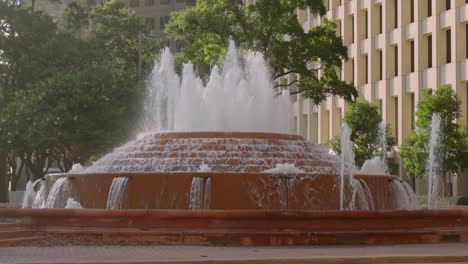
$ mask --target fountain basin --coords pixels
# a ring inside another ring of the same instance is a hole
[[[48,191],[56,181],[65,186],[68,193],[63,200],[68,196],[80,202],[84,208],[106,208],[106,204],[120,204],[111,209],[183,209],[242,210],[340,210],[341,183],[340,178],[341,164],[339,159],[317,145],[307,142],[300,136],[283,134],[242,132],[179,132],[177,133],[154,133],[144,135],[116,149],[85,170],[83,174],[62,174],[48,175],[45,180]],[[386,210],[409,209],[409,190],[402,185],[398,177],[387,175],[354,175],[351,179],[348,175],[349,168],[345,167],[344,194],[345,209],[358,210]],[[56,201],[53,208],[65,208],[65,201]],[[109,191],[114,180],[113,190],[119,190],[120,194]],[[68,181],[58,180],[66,176]],[[126,184],[117,186],[117,181]]]
[[[193,208],[195,209],[230,210],[339,210],[340,196],[340,174],[315,174],[311,173],[289,174],[259,173],[230,173],[208,172],[164,172],[160,173],[110,173],[73,175],[67,174],[60,174],[50,175],[45,178],[49,190],[58,178],[66,177],[70,178],[71,192],[69,196],[80,202],[84,208],[106,208],[111,183],[114,178],[129,177],[128,185],[125,190],[122,209],[189,209],[190,203],[190,195],[193,179],[198,177],[210,179],[211,185],[208,204],[202,208]],[[367,191],[357,194],[356,209],[395,210],[402,208],[399,189],[395,188],[395,183],[401,180],[395,176],[363,175],[355,175],[356,180],[364,186]],[[351,188],[348,183],[345,187],[346,197],[351,197]],[[362,208],[364,199],[372,208]]]

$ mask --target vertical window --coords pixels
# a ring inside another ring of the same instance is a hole
[[[415,129],[415,96],[413,92],[411,95],[411,129]]]
[[[432,35],[429,35],[428,38],[428,68],[432,68],[432,63],[433,65],[432,60]]]
[[[342,37],[340,36],[342,36],[341,27],[341,22],[340,21],[336,21],[337,27],[337,32],[338,36]]]
[[[428,17],[432,16],[432,0],[427,0],[427,1]]]
[[[381,4],[379,7],[379,33],[382,34],[383,32],[383,10],[382,12],[383,8]]]
[[[130,7],[138,7],[139,5],[139,0],[131,0],[130,3]]]
[[[451,31],[450,29],[446,31],[446,63],[451,63]]]
[[[414,22],[415,17],[414,14],[414,0],[410,0],[410,21],[411,23]]]
[[[339,76],[338,76],[340,81],[344,80],[343,79],[343,74],[344,70],[343,72],[344,66],[344,61],[342,60],[340,67],[340,69]]]
[[[468,24],[465,24],[465,58],[468,58]]]
[[[414,43],[415,45],[414,41],[412,41],[410,42],[411,62],[411,72],[414,72],[415,70],[415,54]]]
[[[351,67],[352,81],[353,85],[355,82],[355,76],[354,78],[355,74],[355,69],[354,60],[351,60],[350,63],[351,63]]]
[[[153,17],[148,17],[146,18],[145,19],[145,24],[148,29],[149,30],[153,30],[155,25],[155,21]]]
[[[383,100],[379,100],[379,110],[382,117],[383,117]]]
[[[395,137],[396,143],[398,146],[399,138],[398,134],[399,129],[398,120],[399,120],[398,115],[399,117],[399,110],[398,105],[399,107],[398,101],[398,97],[394,97],[394,103],[395,109],[394,113],[395,113],[394,117],[395,127]]]
[[[365,11],[365,37],[367,40],[368,36],[368,11]]]
[[[394,0],[394,17],[395,19],[394,28],[397,28],[398,26],[398,0]]]
[[[165,25],[169,22],[170,18],[169,16],[162,16],[164,17],[160,17],[160,29],[163,30],[164,30]]]
[[[379,80],[383,80],[383,52],[381,49],[379,52]]]
[[[352,43],[356,42],[355,41],[355,39],[354,26],[355,28],[354,23],[354,16],[351,16],[351,27],[352,39]]]
[[[368,59],[368,55],[365,55],[365,82],[367,85],[369,77]]]
[[[394,48],[394,68],[395,76],[398,76],[398,48],[397,44]]]
[[[451,8],[451,0],[446,0],[446,10],[452,9]]]

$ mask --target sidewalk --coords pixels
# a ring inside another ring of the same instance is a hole
[[[136,247],[108,246],[97,246],[83,247],[77,246],[55,247],[14,247],[0,248],[0,263],[117,263],[227,263],[231,264],[240,263],[354,263],[468,263],[468,244],[463,243],[455,244],[424,244],[381,246],[335,246],[313,247],[214,247],[192,246],[140,246]]]

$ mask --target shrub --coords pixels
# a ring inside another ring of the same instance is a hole
[[[468,197],[462,197],[458,198],[456,205],[464,205],[468,206]]]

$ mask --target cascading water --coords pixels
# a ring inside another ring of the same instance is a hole
[[[40,179],[35,182],[34,183],[34,188],[38,188],[36,187],[39,183],[39,188],[35,196],[34,203],[33,201],[32,208],[45,208],[46,204],[47,197],[46,190],[46,186],[45,181],[44,179]]]
[[[195,210],[196,209],[202,209],[203,205],[204,195],[204,181],[203,177],[193,177],[190,190],[190,194],[189,209]]]
[[[68,209],[82,209],[82,207],[80,203],[76,200],[72,198],[68,198],[66,204],[65,208]]]
[[[34,184],[32,181],[28,181],[26,185],[25,191],[23,196],[22,207],[23,208],[31,208],[35,198]]]
[[[404,181],[400,180],[393,180],[391,183],[392,188],[393,188],[396,195],[395,194],[396,204],[400,207],[397,209],[404,210],[414,210],[418,208],[418,204],[416,195],[412,189],[409,185],[409,184]]]
[[[212,178],[208,177],[205,182],[204,190],[203,203],[203,209],[210,209],[211,201],[211,179]]]
[[[355,156],[353,143],[351,140],[351,128],[345,123],[343,123],[341,129],[340,137],[341,153],[341,162],[340,185],[340,210],[353,210],[357,209],[368,210],[373,208],[373,202],[370,198],[372,197],[370,190],[364,182],[354,178],[353,174],[356,171],[355,166]],[[350,188],[349,204],[345,207],[345,185],[348,184]]]
[[[117,177],[113,179],[109,190],[107,204],[106,208],[109,209],[121,209],[123,205],[124,197],[127,189],[129,178],[127,177]]]
[[[428,193],[427,202],[429,208],[436,206],[436,197],[438,194],[438,187],[440,178],[439,173],[440,166],[439,162],[440,162],[437,151],[440,139],[439,139],[441,119],[440,115],[435,113],[432,117],[431,124],[431,131],[429,141],[429,149],[427,165],[426,169],[428,178]]]
[[[263,171],[266,173],[304,173],[304,170],[301,169],[296,167],[294,164],[284,163],[276,164],[275,168]]]
[[[56,180],[49,193],[45,206],[47,208],[64,208],[67,201],[71,193],[71,188],[70,179],[65,177]]]
[[[371,159],[365,161],[361,168],[359,172],[360,174],[377,175],[388,175],[388,169],[387,165],[382,158],[378,156]]]
[[[278,180],[279,180],[278,188],[279,196],[281,207],[282,210],[286,210],[290,208],[294,203],[295,198],[294,193],[295,180],[293,176],[282,175],[284,176],[279,176]]]

